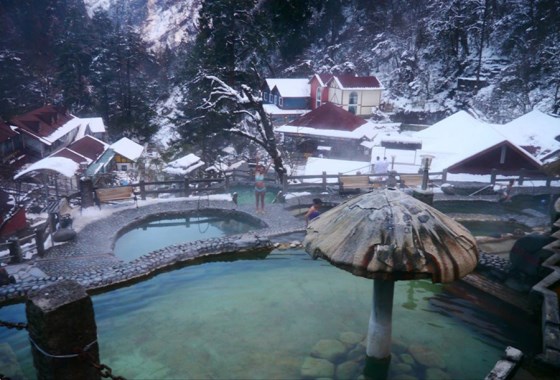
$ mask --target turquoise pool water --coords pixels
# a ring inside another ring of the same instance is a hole
[[[499,237],[505,234],[512,234],[519,230],[527,233],[531,231],[530,228],[522,224],[511,221],[473,221],[460,221],[460,223],[470,231],[473,236],[484,236]]]
[[[485,201],[473,199],[465,200],[454,200],[436,201],[433,206],[440,211],[447,214],[458,213],[467,213],[500,215],[506,213],[520,213],[525,209],[531,209],[539,212],[547,216],[550,215],[551,206],[555,197],[548,195],[541,195],[535,196],[522,194],[512,196],[511,201],[502,203],[494,201]]]
[[[100,347],[101,361],[113,368],[113,374],[136,379],[300,379],[302,364],[320,340],[339,340],[344,333],[362,337],[366,335],[372,295],[372,282],[335,268],[321,260],[313,261],[299,248],[284,251],[274,250],[266,259],[207,263],[160,274],[149,280],[93,297]],[[456,286],[433,285],[425,280],[396,283],[393,320],[393,358],[388,378],[398,378],[407,374],[422,379],[430,377],[427,368],[416,361],[413,365],[404,365],[412,348],[427,350],[436,358],[440,372],[453,379],[482,379],[488,373],[507,345],[524,348],[506,318],[497,317],[479,304],[482,299]],[[26,331],[0,329],[0,346],[14,353],[27,378],[35,378]],[[335,366],[352,361],[357,378],[365,355],[365,348],[359,344],[336,360]],[[25,321],[24,305],[13,305],[0,308],[0,320]]]
[[[238,204],[247,205],[255,205],[256,201],[255,198],[255,194],[253,188],[240,186],[234,186],[229,191],[230,194],[237,192],[238,196]],[[265,194],[265,208],[266,204],[270,204],[276,197],[277,190],[269,185]]]
[[[228,235],[244,233],[254,229],[259,228],[254,225],[223,216],[206,215],[202,211],[200,215],[189,215],[179,218],[169,218],[147,221],[130,230],[117,239],[114,248],[114,252],[117,257],[124,261],[131,261],[145,254],[170,245],[204,239],[208,239]]]

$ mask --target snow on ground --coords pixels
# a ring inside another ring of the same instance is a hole
[[[169,147],[171,141],[180,138],[179,134],[176,132],[176,128],[171,120],[179,115],[179,111],[177,109],[178,105],[182,102],[183,98],[180,87],[175,87],[171,92],[170,96],[162,103],[158,106],[157,113],[157,117],[155,121],[159,128],[152,140],[159,143],[165,148]]]
[[[110,217],[113,213],[128,209],[133,209],[137,207],[135,202],[131,200],[132,201],[126,201],[116,204],[102,204],[101,208],[95,207],[91,207],[80,210],[78,207],[72,210],[73,228],[77,233],[88,224],[94,221],[105,218]],[[207,195],[201,196],[193,195],[186,197],[164,198],[151,198],[144,200],[138,200],[138,206],[145,206],[164,202],[185,201],[213,200],[218,201],[232,201],[231,194],[216,194],[214,195]]]

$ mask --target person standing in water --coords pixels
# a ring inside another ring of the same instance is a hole
[[[308,224],[310,220],[312,220],[320,215],[320,209],[322,205],[322,200],[318,198],[315,198],[312,205],[308,210],[305,215],[306,228]]]
[[[255,168],[255,187],[256,209],[256,213],[264,213],[265,196],[266,192],[265,175],[268,170],[269,166],[266,169],[263,165],[257,164]]]

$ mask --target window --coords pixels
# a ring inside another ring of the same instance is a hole
[[[279,106],[282,107],[283,107],[283,97],[279,97]]]
[[[349,102],[348,111],[352,113],[352,114],[356,114],[357,112],[358,95],[357,92],[351,92],[349,98]]]
[[[121,165],[121,171],[127,171],[128,167],[127,165]]]
[[[321,106],[321,100],[322,92],[322,88],[319,86],[316,91],[316,104],[315,108],[317,108]]]

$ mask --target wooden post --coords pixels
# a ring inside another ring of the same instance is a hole
[[[284,175],[282,179],[282,190],[284,194],[287,193],[288,189],[288,182],[287,175]]]
[[[59,193],[58,178],[58,174],[57,174],[53,176],[55,185],[55,194],[57,199],[59,199],[60,198]]]
[[[189,190],[190,182],[188,177],[185,177],[184,182],[184,196],[187,197],[189,196],[190,192]]]
[[[229,177],[224,174],[224,189],[226,193],[229,189]]]
[[[140,188],[141,200],[146,200],[145,183],[144,179],[140,180]]]
[[[42,258],[45,255],[44,238],[43,232],[45,231],[40,228],[36,228],[34,229],[36,245],[38,254],[38,256]]]
[[[323,171],[322,174],[322,190],[325,191],[327,190],[327,184],[326,171]]]
[[[88,177],[83,177],[85,178],[80,179],[80,185],[81,207],[86,208],[90,207],[94,205],[94,194],[93,183],[92,179]]]
[[[22,257],[22,252],[21,247],[19,243],[19,241],[16,237],[12,237],[8,240],[9,248],[10,263],[13,264],[21,263],[23,258]]]
[[[491,179],[490,181],[492,185],[495,185],[496,181],[497,171],[496,169],[492,169],[491,172]]]
[[[37,372],[37,378],[42,380],[69,379],[99,380],[101,376],[97,369],[91,365],[89,361],[83,359],[76,354],[80,350],[87,352],[92,361],[99,365],[99,349],[97,341],[97,333],[93,307],[91,299],[81,285],[74,281],[68,280],[62,280],[30,293],[26,306],[26,314],[34,364]]]
[[[548,176],[547,175],[546,183],[546,187],[550,187],[551,185],[552,177]]]
[[[526,170],[523,168],[521,168],[520,171],[518,183],[521,187],[522,184],[523,186],[524,178],[526,175]]]
[[[447,181],[447,169],[443,169],[442,174],[442,183],[448,182]]]

